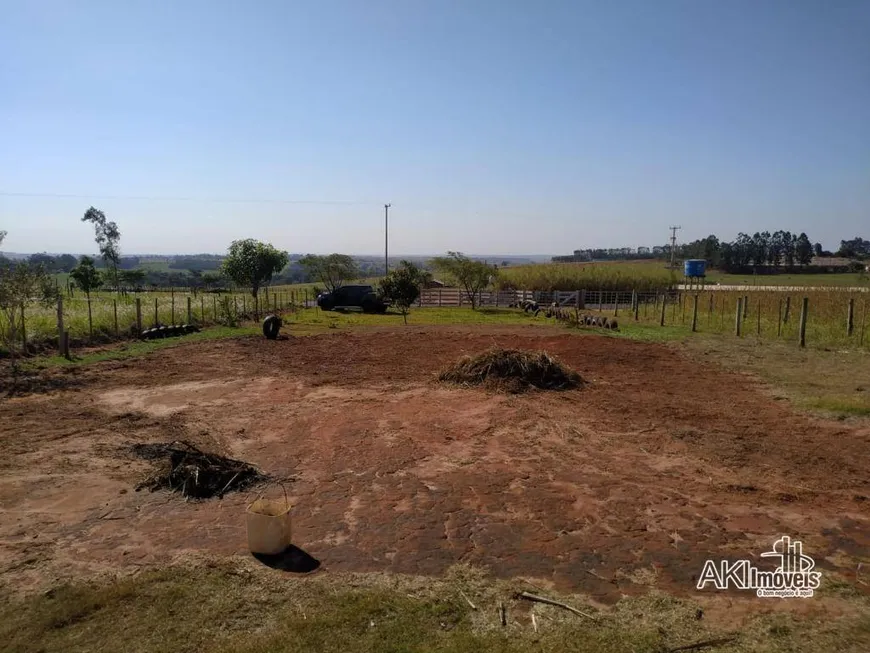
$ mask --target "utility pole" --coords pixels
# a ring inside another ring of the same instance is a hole
[[[385,213],[385,276],[389,272],[388,255],[388,213],[392,203],[388,203],[384,205]]]
[[[670,267],[671,269],[675,269],[675,259],[676,237],[676,232],[682,228],[681,226],[676,225],[668,227],[672,231],[671,238]]]

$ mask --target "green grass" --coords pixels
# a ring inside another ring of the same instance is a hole
[[[523,653],[542,651],[586,653],[661,653],[689,644],[727,636],[734,641],[706,649],[722,653],[805,653],[835,650],[847,653],[869,650],[870,632],[866,597],[845,597],[850,607],[834,619],[822,613],[764,615],[761,610],[747,610],[727,629],[696,618],[697,604],[658,593],[624,599],[611,608],[599,612],[578,597],[564,597],[542,592],[599,616],[594,622],[551,606],[518,602],[512,594],[525,585],[520,581],[494,581],[480,574],[449,571],[445,577],[425,579],[387,574],[322,574],[298,579],[256,566],[246,558],[200,567],[177,567],[144,573],[108,584],[84,583],[60,586],[24,599],[6,597],[0,603],[0,642],[3,650],[24,653],[83,653],[93,651],[176,653],[207,651],[211,653],[380,652],[442,652]],[[508,626],[499,625],[498,605],[505,604]],[[530,612],[536,614],[537,633],[532,626]],[[461,594],[476,604],[472,610]],[[727,611],[724,600],[717,610]],[[718,611],[707,604],[706,613]]]
[[[802,287],[806,286],[831,287],[869,287],[868,275],[857,273],[807,274],[746,275],[730,274],[711,269],[707,274],[707,282],[717,282],[723,285],[770,286],[781,285]]]
[[[515,309],[499,308],[483,308],[476,310],[463,307],[443,308],[412,308],[407,317],[408,326],[417,325],[445,325],[449,324],[506,325],[546,325],[554,323]],[[324,328],[341,328],[375,326],[403,326],[403,316],[397,311],[392,310],[384,314],[342,313],[317,309],[306,309],[286,316],[285,323],[291,325],[314,326]]]
[[[804,404],[809,408],[840,416],[870,416],[870,395],[859,397],[828,397],[808,399]]]

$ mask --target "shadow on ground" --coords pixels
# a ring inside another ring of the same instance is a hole
[[[272,555],[257,553],[252,554],[256,559],[265,565],[279,570],[296,573],[309,573],[317,570],[320,566],[320,561],[295,545],[291,545],[284,552]]]

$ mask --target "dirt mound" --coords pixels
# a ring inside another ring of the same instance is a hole
[[[583,385],[583,380],[580,375],[560,363],[545,352],[535,352],[512,349],[493,348],[475,356],[466,356],[439,374],[439,381],[467,386],[480,385],[512,392],[520,392],[533,388],[553,390],[571,389]]]
[[[146,488],[152,491],[163,489],[181,493],[185,498],[202,498],[221,497],[228,492],[244,489],[267,478],[259,470],[244,462],[205,452],[188,442],[178,441],[169,443],[145,444],[136,444],[131,447],[132,453],[144,459],[163,462],[159,469],[137,486],[136,491]]]

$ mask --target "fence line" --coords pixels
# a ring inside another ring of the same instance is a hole
[[[869,344],[867,310],[870,299],[866,294],[827,290],[808,293],[746,293],[701,288],[696,290],[640,291],[611,291],[582,289],[571,291],[484,290],[475,294],[474,306],[486,308],[507,308],[525,301],[534,301],[543,309],[556,306],[560,317],[594,313],[618,318],[620,322],[684,328],[691,331],[780,340],[798,345],[823,344],[865,347]],[[248,293],[140,293],[108,296],[102,293],[88,298],[82,293],[62,298],[54,308],[28,308],[24,326],[18,333],[19,338],[30,344],[55,341],[63,354],[65,345],[78,346],[134,337],[152,326],[189,323],[199,326],[234,323],[291,307],[314,307],[315,301],[312,291],[265,288],[256,302]],[[469,294],[458,288],[424,289],[417,303],[420,308],[471,307]],[[0,315],[0,329],[7,328]]]

